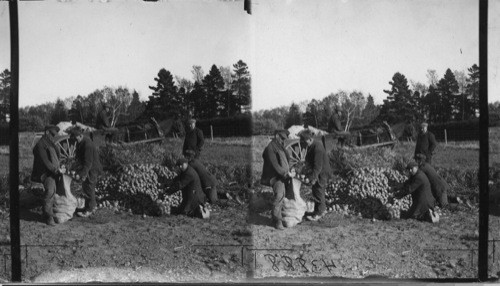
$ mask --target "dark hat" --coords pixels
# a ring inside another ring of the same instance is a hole
[[[193,156],[197,153],[193,150],[189,150],[191,149],[187,150],[184,152],[184,155]]]
[[[70,134],[70,137],[75,137],[83,134],[83,130],[82,129],[78,127],[73,127],[75,128],[70,129],[68,133]]]
[[[423,126],[427,127],[428,125],[428,123],[424,122],[420,124],[422,125],[420,126],[425,127]]]
[[[177,160],[176,165],[177,166],[181,165],[185,163],[188,163],[188,160],[185,158],[181,158]]]
[[[193,119],[189,119],[188,122],[189,124],[194,123],[196,123],[196,119],[192,118]]]
[[[420,154],[416,154],[415,157],[416,159],[421,160],[426,160],[426,155],[424,154],[418,153]]]
[[[54,131],[59,132],[60,128],[58,126],[52,125],[49,125],[45,126],[44,130],[47,131],[56,130]]]
[[[306,129],[299,133],[299,135],[300,139],[305,141],[306,140],[312,139],[313,137],[313,136],[312,132],[308,129]]]
[[[279,130],[275,130],[275,135],[279,135],[280,137],[284,139],[288,138],[288,137],[290,133],[288,130],[284,129],[277,129]]]
[[[406,170],[407,169],[413,169],[414,167],[418,167],[418,164],[417,163],[412,161],[413,162],[408,163]]]
[[[105,103],[104,102],[102,106],[104,107],[102,108],[108,108],[111,106],[109,104]]]

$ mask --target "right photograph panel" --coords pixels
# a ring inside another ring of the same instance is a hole
[[[248,223],[253,235],[251,268],[254,278],[295,277],[313,278],[318,277],[410,279],[443,278],[477,278],[479,194],[479,2],[466,0],[432,1],[339,0],[335,1],[254,1],[252,9],[255,26],[255,72],[252,81],[253,121],[253,172],[257,182],[250,204]],[[495,254],[491,252],[491,263],[498,268]],[[497,217],[491,216],[490,225],[496,222]]]

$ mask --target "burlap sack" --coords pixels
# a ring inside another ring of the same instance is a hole
[[[63,223],[67,221],[72,218],[75,211],[78,203],[76,199],[71,192],[70,187],[72,179],[70,176],[64,174],[57,180],[57,187],[56,191],[53,211],[54,213],[54,219],[56,223]]]
[[[286,184],[286,191],[282,211],[283,226],[288,227],[293,227],[302,221],[302,219],[307,209],[307,205],[305,201],[301,198],[300,193],[301,181],[297,179],[292,178],[290,182]]]

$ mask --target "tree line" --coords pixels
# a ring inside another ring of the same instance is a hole
[[[293,125],[307,125],[326,130],[328,125],[328,121],[333,113],[335,107],[340,107],[342,113],[341,120],[346,131],[357,128],[386,121],[390,124],[394,124],[402,122],[413,123],[425,121],[431,124],[444,123],[452,121],[461,121],[472,120],[479,117],[479,68],[475,63],[466,71],[452,71],[448,68],[440,80],[435,70],[427,70],[428,84],[408,80],[402,73],[396,72],[389,83],[390,89],[382,91],[387,95],[382,104],[376,105],[371,94],[366,95],[358,91],[349,92],[342,90],[332,93],[320,100],[313,99],[311,100],[261,111],[253,112],[254,134],[267,134],[277,128],[288,128]],[[489,114],[491,119],[500,118],[500,103],[489,103]]]
[[[95,126],[97,116],[105,102],[111,109],[110,120],[112,126],[123,125],[135,121],[146,120],[152,116],[159,120],[170,118],[177,119],[177,123],[188,118],[208,119],[215,118],[227,118],[242,114],[249,113],[251,101],[251,79],[248,67],[241,59],[232,68],[213,65],[206,76],[201,66],[193,66],[192,71],[193,79],[191,80],[177,76],[173,76],[171,72],[162,68],[154,79],[157,85],[148,87],[153,91],[146,101],[141,101],[137,92],[121,86],[115,88],[107,86],[96,90],[85,96],[79,95],[34,106],[19,108],[19,125],[20,131],[41,131],[46,124],[56,124],[62,121],[75,121],[91,126]],[[6,70],[0,74],[0,108],[0,121],[5,121],[8,113],[8,103],[10,91],[10,72]]]

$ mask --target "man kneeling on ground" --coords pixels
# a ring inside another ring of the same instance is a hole
[[[177,161],[176,166],[179,167],[180,171],[179,175],[174,180],[172,186],[165,192],[170,195],[180,190],[182,191],[182,201],[179,207],[173,210],[173,214],[181,214],[193,217],[202,217],[202,209],[206,199],[205,195],[202,190],[200,179],[195,170],[188,164],[188,160],[186,158],[182,158]]]
[[[189,166],[195,170],[199,177],[202,189],[210,204],[215,204],[217,201],[217,180],[205,167],[199,160],[195,158],[197,153],[193,150],[185,150],[185,156],[188,161]]]
[[[448,197],[449,186],[446,181],[442,178],[430,164],[426,162],[426,155],[422,154],[416,154],[416,160],[419,165],[419,169],[426,175],[430,183],[432,193],[439,207],[444,208],[448,206]]]
[[[418,168],[418,164],[415,162],[410,162],[407,166],[408,171],[410,176],[408,180],[404,183],[404,188],[402,192],[396,198],[401,198],[411,193],[412,199],[412,204],[405,217],[407,218],[411,218],[423,221],[431,221],[430,212],[433,208],[435,204],[435,200],[433,196],[431,191],[431,187],[428,179],[426,175]]]

